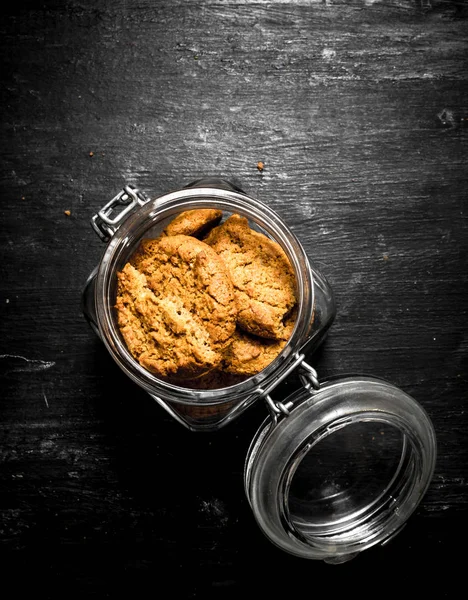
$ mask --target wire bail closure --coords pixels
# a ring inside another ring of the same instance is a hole
[[[300,366],[299,378],[300,378],[302,384],[305,389],[311,391],[311,389],[316,390],[320,389],[320,384],[318,380],[318,375],[315,369],[307,363],[303,361]]]
[[[296,353],[294,362],[291,365],[282,375],[269,386],[265,390],[260,387],[257,391],[259,397],[264,399],[273,422],[275,425],[280,417],[288,417],[293,407],[293,402],[289,402],[285,403],[273,400],[270,394],[277,386],[282,381],[299,366],[299,378],[304,388],[311,393],[320,389],[320,384],[318,380],[318,375],[315,369],[310,365],[304,361],[305,355]]]
[[[127,185],[121,191],[96,214],[91,219],[91,224],[94,230],[103,242],[108,242],[118,228],[122,220],[137,206],[142,206],[148,202],[149,198],[137,188]],[[118,213],[115,217],[111,218],[110,216],[113,210],[120,205],[126,207]]]

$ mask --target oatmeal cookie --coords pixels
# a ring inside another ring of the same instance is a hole
[[[129,350],[142,366],[159,376],[189,379],[197,377],[213,369],[221,362],[225,348],[229,345],[231,336],[235,329],[236,309],[233,285],[226,267],[214,250],[201,241],[189,236],[179,235],[143,241],[135,255],[118,275],[118,283],[116,308],[119,327]]]
[[[262,338],[251,335],[239,329],[237,329],[233,336],[233,340],[225,354],[222,367],[225,372],[230,374],[251,376],[257,374],[271,363],[279,354],[286,344],[286,340],[275,340]]]
[[[196,209],[185,211],[181,213],[170,222],[163,231],[163,236],[186,235],[201,238],[207,234],[214,227],[219,223],[222,217],[222,211],[215,209]]]
[[[222,224],[212,230],[204,241],[216,251],[226,264],[231,275],[235,290],[238,312],[237,322],[240,327],[251,334],[270,339],[287,339],[290,333],[285,322],[291,310],[296,303],[295,276],[291,264],[281,247],[274,241],[249,227],[247,219],[238,215],[232,215]]]

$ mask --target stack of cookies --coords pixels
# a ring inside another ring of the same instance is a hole
[[[232,385],[260,372],[281,352],[292,332],[295,318],[296,292],[294,271],[282,248],[273,240],[250,228],[246,218],[233,214],[221,223],[223,213],[215,209],[198,209],[181,213],[166,227],[159,238],[143,240],[130,260],[118,274],[116,309],[118,325],[129,352],[146,369],[160,378],[180,386],[202,389],[215,389]]]

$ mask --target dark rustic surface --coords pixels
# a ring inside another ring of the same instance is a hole
[[[320,0],[258,1],[47,0],[6,2],[0,24],[2,63],[0,297],[0,565],[2,585],[12,579],[16,596],[25,587],[37,597],[114,597],[121,590],[141,598],[148,585],[154,597],[222,597],[284,589],[292,597],[321,593],[334,598],[352,592],[366,598],[402,595],[408,585],[422,598],[453,598],[464,581],[464,542],[468,522],[467,465],[467,282],[468,12],[466,2],[429,0]],[[266,413],[262,406],[252,408],[240,420],[216,434],[187,433],[121,373],[80,315],[81,287],[104,250],[89,226],[89,217],[128,182],[155,196],[204,175],[223,175],[278,211],[302,241],[310,257],[330,279],[337,297],[338,317],[314,363],[321,375],[361,371],[385,377],[415,396],[429,412],[438,434],[439,456],[433,483],[419,508],[402,533],[384,548],[375,549],[340,567],[294,558],[273,547],[257,529],[243,492],[242,465],[251,437]]]

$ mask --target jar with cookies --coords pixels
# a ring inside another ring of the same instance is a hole
[[[399,531],[424,495],[434,470],[436,449],[434,429],[424,409],[402,390],[380,379],[356,376],[320,381],[312,363],[313,353],[324,340],[336,314],[333,290],[323,274],[315,267],[285,221],[269,207],[223,179],[206,178],[154,199],[128,185],[91,218],[94,230],[107,245],[99,263],[89,277],[82,296],[83,313],[120,368],[178,422],[193,431],[212,431],[227,426],[254,403],[264,403],[267,415],[247,453],[244,477],[245,491],[258,524],[270,540],[285,551],[298,556],[340,563],[376,544],[384,543]],[[279,384],[294,379],[298,383],[296,391],[281,398]]]
[[[324,276],[311,264],[301,245],[284,222],[270,208],[223,181],[209,179],[198,182],[150,202],[137,190],[127,187],[94,217],[92,223],[102,238],[110,240],[99,268],[90,277],[84,297],[84,312],[118,364],[166,410],[183,425],[194,431],[218,429],[230,422],[256,401],[266,399],[271,410],[278,410],[269,393],[293,370],[300,366],[306,376],[314,372],[304,361],[322,342],[335,316],[335,305],[331,288]],[[123,207],[120,214],[113,218],[110,211]],[[128,206],[140,209],[128,216]]]

